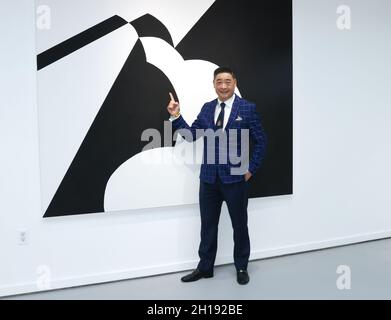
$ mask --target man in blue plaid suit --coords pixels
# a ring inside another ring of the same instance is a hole
[[[249,102],[234,94],[237,82],[234,72],[229,67],[222,67],[215,70],[213,83],[218,98],[205,104],[194,122],[190,127],[181,115],[179,104],[170,93],[171,100],[167,108],[174,131],[177,130],[187,141],[194,141],[202,136],[204,140],[204,155],[200,175],[200,187],[199,196],[201,219],[201,239],[199,250],[200,261],[196,269],[190,274],[181,278],[182,282],[190,282],[212,277],[217,248],[218,224],[223,201],[226,201],[234,232],[234,260],[237,273],[237,280],[239,284],[246,284],[250,281],[247,269],[250,252],[250,244],[247,221],[248,187],[247,183],[260,167],[265,152],[266,138],[255,104]],[[253,143],[253,151],[250,159],[249,154],[248,140],[246,137],[251,139]]]

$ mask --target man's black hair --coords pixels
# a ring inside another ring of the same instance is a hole
[[[217,68],[214,72],[214,79],[215,79],[217,75],[223,73],[227,73],[231,74],[234,79],[236,79],[236,76],[234,72],[230,67],[225,66]]]

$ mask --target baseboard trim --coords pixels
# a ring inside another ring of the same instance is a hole
[[[112,272],[92,274],[80,277],[75,277],[51,280],[50,284],[50,288],[40,289],[36,282],[32,282],[5,286],[0,286],[0,297],[4,297],[32,293],[56,290],[112,282],[139,278],[179,272],[192,269],[198,261],[192,260],[190,261],[184,261],[177,263],[143,268],[123,270],[119,270]],[[305,243],[269,249],[253,251],[251,254],[251,260],[256,260],[294,254],[343,246],[384,239],[391,238],[391,230],[386,231],[350,236],[321,241]],[[216,265],[222,265],[232,263],[232,256],[225,256],[216,259]]]

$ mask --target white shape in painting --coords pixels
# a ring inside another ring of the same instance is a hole
[[[42,198],[42,210],[45,212],[95,118],[132,49],[138,39],[138,35],[133,27],[128,24],[123,27],[42,69],[38,73],[40,145],[41,182]]]
[[[149,0],[138,1],[120,0],[82,0],[84,1],[74,0],[61,1],[55,0],[36,0],[37,8],[41,5],[46,5],[50,6],[52,15],[52,22],[50,33],[45,33],[44,37],[38,34],[37,41],[37,53],[40,53],[106,20],[117,15],[130,22],[148,13],[152,15],[162,22],[168,29],[172,37],[175,46],[179,43],[210,7],[216,1],[212,0],[184,1],[182,0]]]

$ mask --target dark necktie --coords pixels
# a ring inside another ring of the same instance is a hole
[[[222,103],[220,104],[221,110],[216,122],[216,127],[217,129],[221,129],[223,128],[224,120],[224,109],[226,105],[225,103]]]

